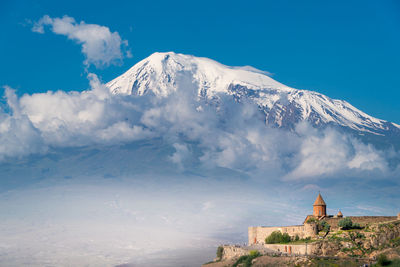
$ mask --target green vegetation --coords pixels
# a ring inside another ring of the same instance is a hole
[[[357,239],[365,239],[365,235],[359,232],[353,232],[349,231],[348,233],[347,231],[348,236],[348,240],[352,243],[353,246],[350,248],[344,248],[340,251],[345,252],[350,252],[352,257],[357,257],[357,255],[361,255],[355,252],[359,251],[363,257],[367,252],[367,251],[362,245],[362,243],[358,242]]]
[[[300,239],[298,235],[296,234],[294,241],[299,241]]]
[[[352,251],[352,248],[349,248],[345,247],[340,250],[343,252],[348,252]]]
[[[224,250],[222,246],[219,246],[217,249],[217,250],[216,254],[218,259],[221,260],[222,259],[223,251]]]
[[[293,240],[287,243],[290,244],[301,244],[308,243],[316,241],[317,240],[311,240],[311,237],[306,237],[308,238],[303,238],[296,240],[296,238]]]
[[[351,219],[347,217],[339,221],[338,224],[339,227],[344,230],[355,229],[361,229],[362,227],[357,223],[353,223]]]
[[[249,252],[249,256],[254,257],[254,258],[260,256],[260,252],[256,250],[252,250]]]
[[[338,232],[328,236],[328,240],[337,241],[352,241],[349,238],[341,236],[343,232],[341,231]]]
[[[363,232],[373,232],[373,228],[372,230],[370,226],[372,226],[368,223],[369,224],[366,224],[363,230],[365,231]]]
[[[317,226],[319,230],[319,231],[328,232],[329,232],[331,227],[328,222],[324,221],[325,220],[320,221],[315,218],[312,217],[310,218],[305,222],[308,223],[313,223],[317,224]]]
[[[234,267],[238,267],[239,265],[242,267],[251,267],[252,265],[252,260],[262,255],[256,250],[252,250],[249,255],[242,256],[231,266]]]
[[[287,233],[283,233],[283,234],[279,231],[274,231],[265,239],[265,243],[268,244],[302,244],[312,242],[311,237],[304,238],[300,238],[297,234],[295,237],[290,237]]]
[[[323,221],[319,224],[322,229],[322,231],[327,232],[329,231],[331,227],[326,221]]]
[[[386,266],[390,264],[391,262],[392,261],[388,260],[387,256],[383,254],[380,254],[377,259],[377,262],[378,266]]]
[[[400,265],[400,260],[398,259],[394,259],[396,260],[392,260],[387,263],[385,264],[387,265],[382,265],[378,263],[374,265],[371,266],[379,267],[384,266],[395,267],[399,267]]]
[[[351,240],[355,241],[357,239],[365,239],[365,235],[363,233],[359,232],[348,232],[348,235]]]
[[[305,222],[308,223],[318,223],[318,220],[315,218],[312,217],[310,218]]]
[[[338,222],[338,226],[342,228],[340,229],[348,230],[346,229],[351,229],[353,223],[352,222],[350,218],[345,218],[343,219]]]
[[[291,239],[290,236],[286,233],[283,234],[279,231],[274,231],[265,239],[265,243],[268,244],[288,243],[292,240]]]
[[[390,239],[390,243],[393,247],[397,247],[400,246],[400,237],[396,237],[398,238],[395,238],[391,240]]]

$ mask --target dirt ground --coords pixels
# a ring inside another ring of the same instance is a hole
[[[278,257],[264,256],[260,256],[253,261],[252,267],[276,267],[289,266],[306,266],[313,267],[324,266],[329,267],[338,266],[357,267],[361,266],[365,263],[371,263],[367,262],[360,261],[353,259],[341,259],[337,260],[321,259],[310,259],[303,257]],[[233,265],[237,260],[228,260],[230,261],[217,262],[203,265],[202,267],[229,267]]]
[[[294,263],[294,258],[292,257],[274,257],[266,256],[262,256],[255,259],[253,264],[252,265],[252,266],[257,267],[276,266],[280,267],[281,266],[286,266],[295,265],[290,263]]]
[[[237,260],[227,260],[225,261],[215,262],[207,264],[202,265],[202,267],[228,267],[233,265],[236,261]]]
[[[288,266],[289,263],[294,261],[292,257],[278,257],[262,256],[255,259],[253,264],[251,265],[254,267],[276,266]],[[236,261],[237,260],[228,260],[230,261],[217,262],[203,265],[202,267],[228,267],[233,265]]]

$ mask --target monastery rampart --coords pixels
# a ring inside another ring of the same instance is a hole
[[[264,255],[274,256],[281,255],[291,256],[295,255],[299,256],[314,255],[318,255],[322,242],[313,242],[315,243],[293,244],[272,244],[254,245],[243,247],[236,245],[222,245],[223,249],[222,260],[237,258],[245,255],[249,255],[251,251],[256,250],[260,252]]]
[[[398,216],[347,216],[347,218],[350,218],[353,223],[357,223],[361,226],[365,226],[368,224],[385,222],[399,219],[396,217]],[[322,220],[327,222],[330,225],[332,230],[336,230],[340,227],[338,227],[338,222],[344,218],[332,217],[327,217],[322,219]]]
[[[239,257],[250,254],[250,252],[256,250],[262,252],[263,255],[275,256],[280,255],[288,255],[286,256],[295,255],[303,256],[306,255],[315,255],[316,247],[319,246],[315,243],[306,243],[304,244],[273,244],[255,245],[243,247],[236,245],[223,245],[222,261],[225,260]]]
[[[291,226],[279,227],[268,227],[264,226],[254,227],[248,227],[248,244],[265,244],[265,238],[269,236],[273,231],[279,231],[283,233],[287,233],[291,237],[299,236],[299,238],[314,237],[318,232],[316,223],[309,223],[302,225]]]
[[[288,245],[284,244],[265,244],[264,247],[275,251],[281,252],[288,255],[312,255],[313,253],[315,244],[310,243],[310,244],[304,243],[306,244],[295,244],[297,245],[292,244]]]

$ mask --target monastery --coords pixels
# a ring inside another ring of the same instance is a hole
[[[336,215],[328,215],[327,213],[326,204],[320,193],[319,193],[313,205],[313,215],[307,215],[302,225],[270,227],[265,226],[249,227],[248,230],[248,245],[257,244],[264,244],[266,239],[272,232],[277,231],[288,234],[289,236],[303,238],[314,237],[318,235],[319,230],[318,225],[315,221],[326,221],[330,226],[332,230],[338,230],[338,222],[345,217],[349,217],[353,223],[357,223],[364,227],[367,224],[389,221],[400,219],[400,212],[398,216],[344,216],[340,210]]]

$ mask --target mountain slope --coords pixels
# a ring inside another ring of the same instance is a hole
[[[282,84],[274,80],[265,73],[250,67],[231,67],[223,65],[210,59],[168,52],[169,53],[155,53],[135,65],[122,75],[106,84],[113,94],[127,94],[138,95],[153,94],[159,97],[166,97],[183,85],[183,81],[189,81],[197,86],[197,95],[210,101],[217,100],[224,94],[233,96],[237,101],[248,99],[256,104],[265,114],[265,122],[270,125],[282,128],[293,128],[299,121],[307,121],[316,127],[324,127],[328,125],[340,126],[358,132],[379,135],[400,135],[400,126],[368,115],[345,101],[332,99],[317,92],[295,89]]]

